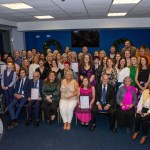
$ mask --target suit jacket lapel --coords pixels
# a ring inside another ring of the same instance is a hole
[[[100,97],[99,96],[101,102],[102,97],[102,83],[101,83],[99,88],[99,92],[98,90]]]
[[[107,83],[107,88],[106,97],[106,101],[107,103],[107,98],[110,91],[109,87],[110,89],[110,87]]]

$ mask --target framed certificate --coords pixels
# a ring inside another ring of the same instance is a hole
[[[39,96],[39,89],[37,88],[31,88],[31,100],[38,100]]]
[[[75,63],[71,63],[71,67],[73,71],[77,73],[78,71],[78,62],[73,62]]]
[[[90,103],[89,96],[80,96],[80,105],[81,109],[89,109],[90,107]]]

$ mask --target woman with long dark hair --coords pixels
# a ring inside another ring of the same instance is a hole
[[[135,81],[137,85],[138,91],[139,89],[139,94],[141,94],[148,86],[150,82],[150,69],[148,64],[148,60],[147,57],[143,56],[140,61],[139,68],[137,68],[136,72]]]
[[[83,125],[88,126],[91,119],[91,110],[93,106],[95,99],[95,87],[90,85],[90,83],[87,77],[85,77],[84,79],[83,77],[82,83],[78,90],[79,91],[78,96],[78,106],[75,111],[76,117],[81,121],[81,125],[83,126],[85,126]],[[90,108],[88,109],[81,109],[80,104],[80,96],[89,96]]]
[[[95,74],[95,70],[93,66],[93,63],[92,58],[90,54],[86,54],[84,55],[83,56],[81,61],[81,65],[79,69],[79,78],[80,78],[79,82],[81,83],[83,78],[86,77],[88,78],[92,86],[93,84],[93,86],[96,85]]]

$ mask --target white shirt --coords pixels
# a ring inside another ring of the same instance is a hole
[[[145,108],[149,108],[148,113],[150,113],[150,97],[146,100],[144,104],[143,103],[143,92],[139,102],[137,106],[137,112],[142,111],[142,108],[145,107]]]
[[[60,63],[59,61],[58,65],[58,69],[59,67],[62,71],[64,68],[64,63]]]
[[[110,54],[110,58],[112,58],[112,60],[115,56],[115,54]]]
[[[39,88],[39,80],[35,81],[35,80],[32,82],[37,82],[36,88]]]
[[[38,64],[31,64],[29,68],[29,79],[33,79],[33,74],[35,71],[39,66]]]
[[[125,77],[129,77],[130,75],[130,69],[127,67],[124,68],[120,71],[121,70],[117,69],[117,76],[118,82],[123,82],[123,81]]]

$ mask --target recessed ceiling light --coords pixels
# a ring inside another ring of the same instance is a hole
[[[127,12],[123,12],[121,13],[108,13],[107,17],[108,16],[124,16],[128,13]]]
[[[50,19],[55,18],[49,15],[45,15],[47,16],[34,16],[35,18],[42,19]]]
[[[142,0],[113,0],[113,4],[135,4],[140,2]]]
[[[17,9],[25,9],[34,8],[24,3],[11,3],[9,4],[0,4],[1,6],[5,7],[16,10]]]

